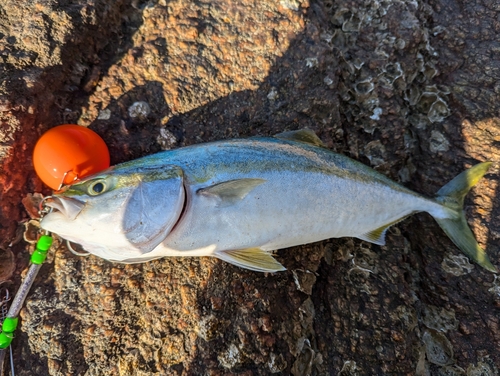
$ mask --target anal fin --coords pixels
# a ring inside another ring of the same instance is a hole
[[[355,236],[358,238],[362,240],[367,241],[374,244],[381,245],[381,246],[385,245],[385,235],[387,230],[390,226],[389,224],[388,226],[384,226],[366,233],[361,235]]]
[[[255,271],[264,272],[274,272],[287,270],[286,268],[273,257],[270,253],[259,248],[248,248],[250,249],[235,250],[216,252],[214,256],[222,260],[237,266]]]
[[[378,228],[368,232],[361,235],[357,235],[356,237],[362,240],[370,242],[381,246],[385,246],[385,236],[388,228],[395,224],[396,224],[408,217],[406,216],[398,219],[387,224],[385,224]]]

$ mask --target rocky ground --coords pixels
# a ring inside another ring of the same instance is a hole
[[[47,129],[60,123],[77,123],[97,131],[109,146],[113,164],[159,151],[211,140],[259,135],[306,127],[313,129],[328,147],[363,162],[412,189],[430,196],[463,169],[486,159],[497,163],[467,198],[466,209],[473,230],[495,264],[500,265],[500,198],[498,193],[500,133],[500,7],[496,0],[393,0],[286,0],[274,1],[220,0],[178,1],[104,0],[5,0],[0,6],[0,278],[17,286],[30,256],[22,235],[29,216],[21,201],[33,192],[51,193],[34,175],[30,157],[37,138]],[[385,248],[352,239],[338,239],[277,252],[288,271],[273,275],[254,273],[211,259],[166,259],[139,265],[112,264],[93,257],[78,258],[56,243],[22,313],[20,332],[13,343],[17,375],[287,375],[362,375],[385,374],[448,375],[496,375],[500,366],[500,279],[463,258],[429,215],[418,214],[391,229]],[[147,112],[134,110],[137,101],[147,102]]]

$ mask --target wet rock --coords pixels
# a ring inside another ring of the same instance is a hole
[[[9,249],[0,249],[0,283],[9,280],[13,274],[16,268],[16,265],[14,255]]]

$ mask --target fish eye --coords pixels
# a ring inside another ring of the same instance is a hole
[[[88,193],[93,196],[98,195],[105,192],[106,186],[105,182],[100,180],[93,183],[89,186]]]

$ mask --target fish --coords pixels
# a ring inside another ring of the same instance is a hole
[[[162,152],[119,164],[61,189],[44,201],[51,210],[41,221],[41,228],[82,246],[87,252],[112,262],[139,263],[170,256],[212,256],[240,267],[262,272],[274,272],[286,270],[272,255],[276,250],[333,238],[352,237],[383,246],[387,229],[415,212],[428,212],[459,249],[479,265],[492,272],[498,272],[484,250],[480,247],[467,223],[463,208],[464,196],[486,173],[492,162],[480,163],[461,173],[438,191],[434,198],[425,197],[393,181],[360,162],[329,150],[311,129],[282,132],[275,136],[224,140],[193,145]]]

